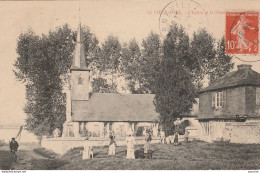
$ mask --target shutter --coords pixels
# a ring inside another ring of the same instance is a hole
[[[215,92],[212,92],[212,106],[214,109],[215,105]]]
[[[260,88],[256,88],[256,105],[260,105]]]
[[[223,93],[223,107],[227,106],[226,105],[226,90],[224,90]]]

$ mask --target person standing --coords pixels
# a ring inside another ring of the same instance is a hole
[[[165,138],[165,133],[161,128],[160,133],[160,135],[161,143],[165,144],[166,143]]]
[[[150,144],[151,140],[152,140],[150,131],[148,130],[146,131],[145,140],[144,149],[144,153],[148,153],[150,149]]]
[[[178,145],[179,144],[178,141],[178,132],[176,130],[174,138],[174,145]]]
[[[126,159],[135,159],[134,150],[134,145],[135,141],[132,130],[129,130],[127,133],[126,142],[127,148],[127,152]]]
[[[187,130],[185,130],[185,135],[184,133],[185,141],[187,144],[189,141],[188,137],[189,139],[189,131]]]
[[[112,133],[110,136],[109,152],[108,155],[115,155],[115,148],[116,144],[115,141],[115,137]]]
[[[18,142],[14,139],[16,138],[12,138],[11,142],[10,143],[10,149],[12,157],[14,160],[15,161],[17,161],[17,157],[16,153],[19,146]]]

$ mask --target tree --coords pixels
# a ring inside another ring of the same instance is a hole
[[[186,65],[184,60],[189,57],[189,38],[182,27],[178,27],[177,25],[173,25],[166,38],[163,44],[163,56],[161,61],[159,65],[159,71],[156,82],[155,89],[155,96],[154,103],[157,111],[160,115],[160,121],[166,130],[167,135],[171,131],[172,133],[173,122],[176,118],[180,116],[184,113],[190,112],[192,105],[195,101],[194,97],[195,95],[195,88],[193,82],[193,76],[185,65]]]
[[[161,58],[161,44],[160,37],[159,35],[152,32],[144,39],[143,38],[142,47],[143,47],[142,52],[142,62],[141,67],[142,67],[140,80],[141,86],[145,92],[143,93],[155,93],[155,89],[156,77],[158,75],[159,69],[159,65]]]
[[[128,87],[132,93],[155,93],[154,85],[155,83],[155,79],[157,75],[158,71],[161,53],[161,44],[159,35],[152,32],[142,41],[142,50],[139,46],[135,39],[132,39],[128,44],[124,44],[122,50],[122,56],[121,61],[123,72],[125,75],[125,77],[128,81]]]
[[[98,93],[115,93],[117,92],[116,89],[117,86],[115,85],[110,85],[108,84],[106,79],[102,78],[94,78],[92,82],[92,86],[93,92]]]
[[[225,55],[225,43],[224,36],[217,44],[216,42],[212,35],[208,33],[205,29],[201,29],[199,30],[193,34],[193,37],[190,46],[190,57],[186,63],[194,77],[194,82],[197,91],[201,90],[203,85],[202,81],[206,78],[209,78],[209,81],[212,82],[220,77],[224,75],[232,69],[233,69],[234,63],[232,63],[232,59],[229,55]]]
[[[14,65],[15,69],[14,72],[18,80],[24,82],[26,87],[26,96],[27,102],[24,110],[27,114],[26,125],[28,130],[31,131],[40,136],[45,135],[50,135],[55,128],[62,129],[62,125],[65,120],[65,96],[62,92],[63,87],[66,82],[62,78],[68,71],[71,66],[76,37],[76,32],[71,30],[67,25],[65,25],[53,31],[50,31],[48,35],[37,36],[32,30],[25,33],[20,34],[17,44],[17,51],[18,57]],[[94,35],[90,33],[90,31],[87,27],[83,34],[85,48],[85,53],[86,57],[91,54],[91,52],[98,43],[98,42]],[[91,59],[87,59],[87,63],[91,63]]]
[[[118,70],[120,61],[121,53],[121,44],[118,39],[117,37],[111,35],[107,37],[107,38],[101,46],[98,59],[98,64],[99,62],[98,68],[100,72],[105,72],[109,71],[111,73],[112,85],[114,85],[114,75]]]
[[[216,52],[216,57],[212,60],[211,65],[211,72],[210,70],[209,75],[210,83],[211,83],[218,79],[222,77],[228,72],[234,68],[234,63],[232,63],[232,57],[228,55],[225,54],[225,38],[223,37],[219,40]]]
[[[183,28],[174,24],[163,43],[163,57],[160,63],[159,69],[159,73],[157,77],[154,102],[156,107],[156,111],[160,113],[160,121],[165,128],[171,131],[173,130],[173,122],[178,116],[182,116],[182,114],[189,113],[193,103],[195,102],[194,97],[198,96],[198,91],[203,87],[202,83],[205,78],[209,77],[211,82],[224,75],[232,69],[234,65],[231,61],[232,60],[230,56],[225,55],[225,41],[223,37],[216,45],[215,39],[205,29],[201,29],[194,33],[190,42],[188,35],[185,33]]]
[[[123,44],[122,51],[120,70],[124,75],[125,79],[126,79],[127,87],[131,92],[132,93],[142,93],[142,91],[140,91],[140,83],[141,63],[141,52],[138,44],[135,39],[133,39],[127,44],[128,43]]]
[[[216,56],[215,44],[215,40],[212,36],[212,35],[208,33],[205,29],[201,29],[196,32],[193,35],[190,46],[190,58],[189,58],[187,63],[189,68],[194,77],[194,83],[198,90],[202,89],[202,85],[201,81],[205,78],[206,74],[207,76],[211,70],[211,65]]]

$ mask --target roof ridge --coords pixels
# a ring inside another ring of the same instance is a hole
[[[260,73],[257,72],[251,69],[238,69],[240,70],[230,72],[226,74],[225,75],[209,85],[209,86],[199,91],[201,93],[207,91],[222,89],[232,87],[249,85],[260,86]]]

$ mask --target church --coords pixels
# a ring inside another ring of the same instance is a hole
[[[81,24],[79,24],[73,60],[70,70],[70,88],[66,93],[66,121],[63,126],[63,130],[62,137],[108,137],[110,133],[112,133],[119,137],[125,137],[128,130],[132,130],[135,136],[142,136],[146,129],[153,131],[153,135],[157,137],[158,131],[158,121],[159,114],[155,111],[155,107],[153,103],[154,94],[129,94],[107,93],[90,93],[90,70],[86,65],[84,51],[83,38]]]

